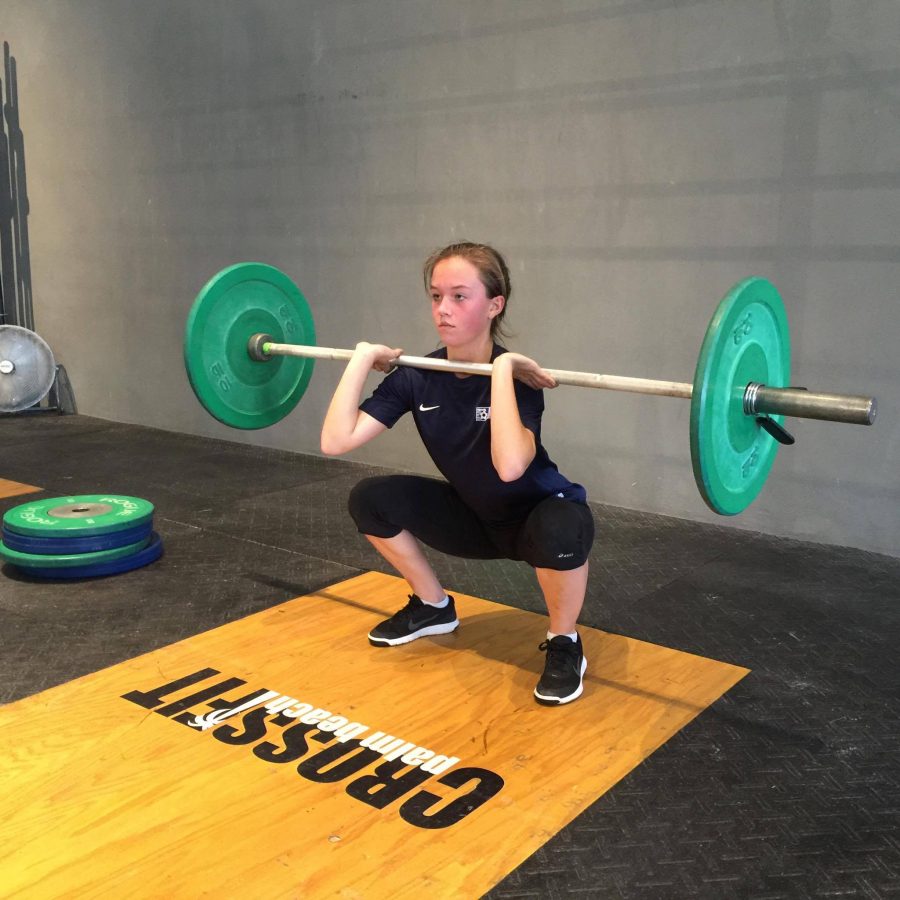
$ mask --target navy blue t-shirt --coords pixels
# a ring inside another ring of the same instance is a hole
[[[519,414],[524,426],[535,434],[536,455],[521,477],[514,482],[502,482],[493,465],[490,446],[491,379],[477,375],[461,378],[455,374],[407,367],[399,367],[384,379],[371,396],[359,408],[389,428],[410,410],[423,442],[436,466],[468,506],[484,521],[491,524],[503,524],[523,520],[539,501],[553,495],[582,502],[587,501],[584,487],[570,481],[558,471],[540,441],[541,419],[544,408],[543,391],[531,388],[516,379],[514,384]],[[445,360],[447,355],[445,347],[428,355]],[[495,344],[491,360],[507,350]]]

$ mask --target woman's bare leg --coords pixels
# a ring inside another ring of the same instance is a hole
[[[440,603],[445,599],[446,593],[435,575],[418,542],[409,531],[403,530],[393,538],[381,538],[366,534],[366,537],[376,550],[405,578],[413,592],[424,602],[433,604]]]
[[[586,591],[589,563],[585,562],[581,567],[566,571],[535,568],[537,578],[544,595],[550,619],[550,631],[556,634],[570,634],[576,631],[577,620],[582,608]]]

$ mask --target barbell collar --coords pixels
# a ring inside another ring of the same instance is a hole
[[[844,395],[808,391],[803,388],[775,388],[757,383],[752,383],[747,386],[744,396],[744,412],[749,415],[777,414],[795,417],[864,425],[873,425],[877,413],[876,399],[871,397]]]
[[[272,342],[272,336],[264,333],[256,333],[251,336],[248,342],[248,354],[254,361],[261,362],[269,361],[273,356],[265,350],[265,344]]]

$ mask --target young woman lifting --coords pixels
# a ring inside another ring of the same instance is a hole
[[[594,527],[584,488],[568,480],[558,470],[541,443],[542,389],[556,387],[555,380],[534,361],[496,344],[511,292],[508,269],[501,255],[490,246],[461,241],[430,255],[423,269],[435,327],[444,346],[429,356],[463,362],[494,363],[490,377],[389,366],[403,350],[364,342],[357,345],[331,401],[322,429],[321,450],[328,455],[344,454],[368,442],[410,411],[427,450],[446,481],[421,476],[399,475],[363,479],[350,493],[349,510],[360,532],[407,581],[413,593],[405,607],[369,632],[370,644],[393,647],[427,635],[450,633],[459,626],[453,597],[447,595],[421,549],[419,541],[445,553],[465,558],[521,560],[534,567],[549,613],[549,632],[539,649],[546,651],[545,668],[533,694],[539,703],[558,706],[580,697],[586,662],[576,624],[584,600]],[[372,369],[389,373],[370,397],[360,404],[365,379]]]

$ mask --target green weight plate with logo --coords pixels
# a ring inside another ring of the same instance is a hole
[[[148,522],[152,519],[154,505],[148,501],[141,498],[111,495],[88,495],[44,498],[19,505],[7,511],[3,517],[3,525],[9,531],[17,534],[42,537],[63,537],[80,538],[112,533]]]
[[[277,343],[315,345],[315,332],[312,314],[300,290],[284,273],[269,265],[258,263],[241,263],[226,268],[211,279],[198,294],[188,317],[184,343],[184,358],[191,386],[203,406],[218,420],[229,426],[242,429],[258,429],[274,424],[286,416],[297,404],[307,388],[313,369],[313,360],[295,357],[276,357],[264,362],[255,361],[248,355],[248,340],[255,333],[266,333]]]
[[[758,382],[773,387],[788,387],[790,374],[790,341],[786,311],[776,288],[764,278],[750,278],[735,285],[720,303],[707,329],[695,372],[691,409],[690,436],[692,463],[696,483],[706,503],[718,514],[733,515],[744,510],[759,494],[773,464],[779,445],[758,423],[755,417],[743,412],[743,399],[747,383]],[[783,416],[772,416],[780,424]]]
[[[150,543],[149,536],[140,541],[120,547],[99,551],[76,554],[40,554],[28,553],[12,550],[0,540],[0,558],[23,569],[36,568],[66,568],[96,565],[136,554]]]

